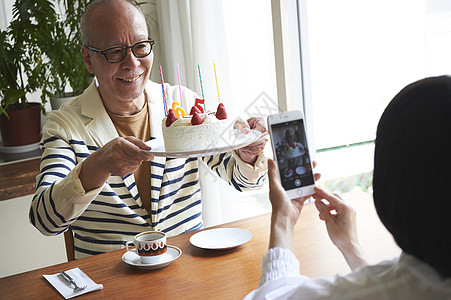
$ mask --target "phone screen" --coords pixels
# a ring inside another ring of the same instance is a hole
[[[282,185],[286,191],[314,184],[314,180],[305,131],[304,123],[303,119],[299,119],[271,125],[272,135],[277,162],[279,169]]]

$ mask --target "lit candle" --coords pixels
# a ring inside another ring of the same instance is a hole
[[[216,83],[217,90],[219,103],[221,103],[219,91],[219,89],[217,76],[215,64],[213,61],[214,71],[215,75]]]

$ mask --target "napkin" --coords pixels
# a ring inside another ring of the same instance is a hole
[[[78,286],[87,286],[83,291],[75,292],[73,290],[74,286],[65,280],[59,273],[51,275],[43,275],[47,281],[49,281],[53,286],[65,299],[69,299],[86,293],[94,291],[103,289],[103,284],[97,284],[82,271],[78,267],[65,271],[65,272],[74,279]]]

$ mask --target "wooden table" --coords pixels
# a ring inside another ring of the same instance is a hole
[[[119,250],[79,260],[43,268],[7,277],[0,279],[0,299],[64,299],[44,278],[42,274],[54,274],[60,271],[78,267],[96,282],[103,284],[104,289],[79,296],[75,299],[132,299],[136,297],[143,299],[240,299],[257,287],[260,274],[261,260],[267,250],[269,234],[270,215],[267,214],[218,226],[244,228],[253,233],[253,238],[247,243],[231,250],[202,250],[191,245],[189,239],[193,232],[169,238],[167,243],[179,247],[184,254],[165,268],[156,270],[141,270],[126,264],[120,260],[125,250]],[[295,252],[301,263],[301,273],[314,277],[330,277],[337,273],[345,273],[350,272],[344,259],[329,239],[323,222],[319,220],[317,211],[313,203],[307,203],[304,208],[295,230]],[[376,262],[396,256],[401,252],[377,217],[370,195],[360,192],[352,192],[341,196],[354,206],[358,214],[359,235],[363,246],[366,250],[370,262]]]
[[[0,200],[7,200],[18,197],[34,194],[36,187],[36,177],[39,173],[40,159],[39,157],[15,162],[1,163],[0,166]]]

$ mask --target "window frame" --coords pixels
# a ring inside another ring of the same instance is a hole
[[[271,0],[273,25],[274,47],[274,51],[276,66],[277,94],[279,109],[280,111],[299,110],[303,111],[306,124],[306,130],[310,147],[315,148],[313,129],[313,109],[312,105],[309,56],[308,29],[307,19],[306,0],[298,0],[294,1],[282,0]]]

